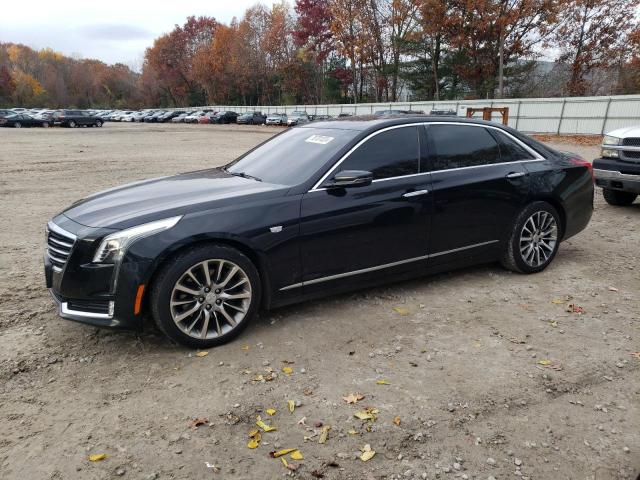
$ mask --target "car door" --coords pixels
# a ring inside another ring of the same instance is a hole
[[[431,264],[436,264],[456,260],[462,257],[480,255],[490,249],[500,248],[509,228],[526,202],[529,186],[529,177],[521,161],[512,159],[505,146],[501,149],[497,130],[483,125],[454,123],[435,123],[428,126],[427,131],[429,150],[429,161],[432,173],[434,211],[429,251]]]
[[[348,277],[355,282],[363,281],[363,274],[386,275],[378,270],[416,268],[425,260],[431,212],[430,174],[420,170],[420,142],[421,126],[408,125],[381,130],[364,139],[339,162],[325,178],[330,181],[339,171],[354,170],[373,172],[373,181],[370,185],[337,189],[315,188],[302,196],[300,222],[302,278],[305,292],[332,286]]]

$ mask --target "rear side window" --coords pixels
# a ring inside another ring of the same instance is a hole
[[[427,129],[434,151],[432,157],[432,170],[440,170],[493,164],[501,161],[498,143],[486,128],[463,125],[432,125]]]
[[[532,159],[533,155],[511,138],[505,134],[494,129],[493,133],[496,137],[498,139],[501,157],[501,162],[509,162]]]
[[[378,134],[368,140],[355,150],[340,166],[340,170],[359,170],[372,172],[374,179],[381,179],[402,176],[419,173],[419,148],[417,127],[411,126],[388,130]]]

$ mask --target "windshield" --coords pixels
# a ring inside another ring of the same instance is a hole
[[[287,130],[255,148],[244,156],[225,167],[229,173],[240,174],[258,179],[265,182],[291,186],[303,183],[314,173],[333,155],[358,135],[359,131],[323,128],[295,128]]]

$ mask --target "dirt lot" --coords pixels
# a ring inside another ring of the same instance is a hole
[[[0,479],[273,479],[289,474],[302,479],[472,479],[589,479],[634,478],[640,470],[640,361],[630,353],[640,352],[640,201],[629,208],[610,208],[598,193],[595,214],[587,230],[563,244],[553,265],[538,276],[515,275],[493,264],[299,305],[264,314],[237,340],[201,356],[171,343],[150,327],[141,334],[104,331],[58,318],[42,281],[43,228],[49,217],[88,193],[130,181],[222,164],[276,131],[263,127],[108,125],[101,129],[0,129],[0,413]],[[258,414],[278,430],[264,434],[258,449],[246,448]],[[299,448],[305,459],[288,461],[299,466],[294,474],[268,452],[286,448]],[[597,146],[562,144],[561,148],[594,158]],[[376,420],[360,420],[353,415],[369,406],[377,409]],[[377,454],[366,463],[358,458],[367,443]],[[349,405],[342,398],[353,392],[365,397]],[[323,426],[331,426],[326,443],[319,443]],[[567,312],[569,303],[584,308],[584,313]],[[195,418],[209,419],[206,425],[189,427]],[[92,454],[107,454],[103,461],[89,462]],[[287,409],[288,401],[299,402],[293,413]]]

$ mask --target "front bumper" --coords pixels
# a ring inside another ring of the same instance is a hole
[[[611,159],[596,159],[593,163],[595,180],[596,186],[604,188],[640,194],[640,163],[623,161]]]

